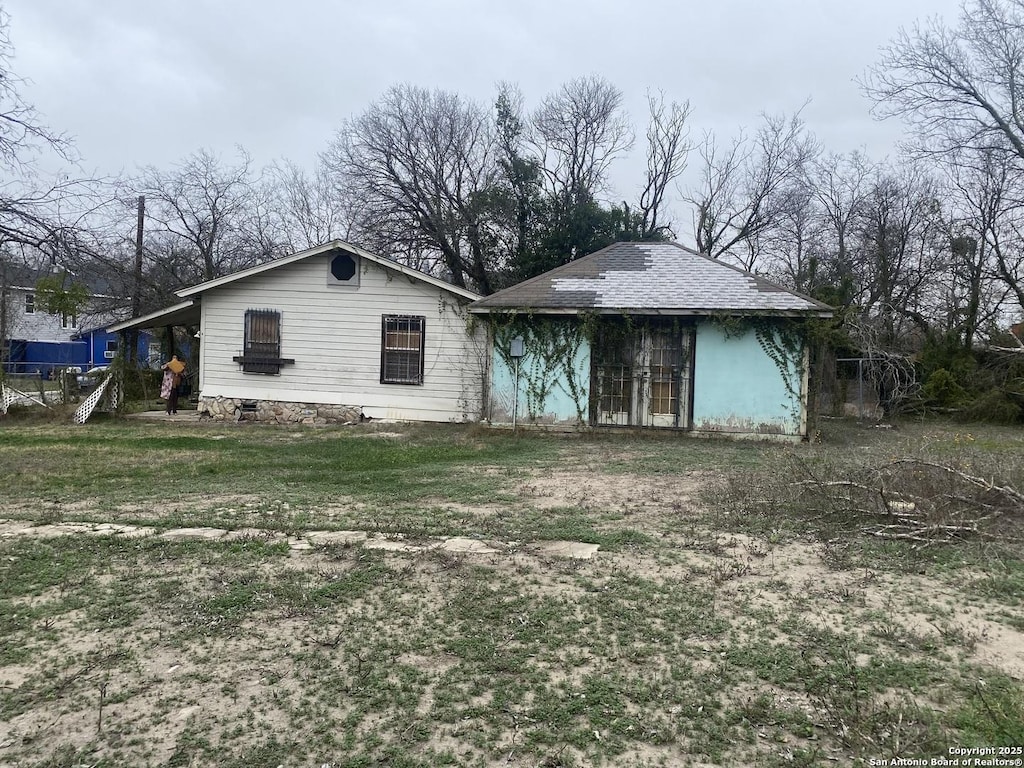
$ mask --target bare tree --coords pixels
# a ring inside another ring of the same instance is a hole
[[[94,204],[93,180],[77,178],[63,170],[47,179],[34,165],[42,156],[49,156],[62,163],[74,163],[78,158],[68,137],[53,131],[43,124],[37,110],[23,98],[19,90],[25,81],[10,69],[14,50],[9,34],[9,15],[0,7],[0,168],[5,173],[0,185],[0,245],[11,243],[29,246],[40,246],[47,241],[55,230],[73,226],[68,217],[77,218],[79,209],[87,209]]]
[[[847,320],[847,330],[865,362],[865,372],[876,392],[885,417],[898,414],[903,407],[918,394],[919,386],[916,370],[907,352],[895,346],[886,321],[865,314]]]
[[[239,148],[239,161],[233,165],[224,165],[219,157],[202,148],[166,171],[150,166],[144,169],[135,183],[135,192],[146,196],[149,235],[147,241],[150,252],[161,251],[154,266],[166,272],[169,280],[181,284],[193,284],[214,278],[267,260],[283,253],[285,249],[283,239],[274,232],[269,210],[271,202],[260,190],[248,155]]]
[[[632,146],[633,136],[619,90],[603,79],[592,77],[569,81],[528,114],[517,87],[500,83],[493,115],[456,94],[397,85],[364,112],[346,122],[322,159],[334,188],[356,205],[351,209],[352,237],[367,247],[487,293],[514,279],[528,278],[620,239],[659,238],[671,230],[666,211],[669,189],[683,171],[690,146],[687,136],[688,105],[651,98],[647,178],[637,206],[612,206],[598,198],[607,191],[610,164]]]
[[[62,165],[73,164],[77,160],[71,140],[45,126],[34,107],[24,100],[20,92],[23,81],[11,68],[13,53],[8,15],[0,7],[0,172],[4,173],[0,186],[0,361],[4,360],[10,330],[8,298],[8,289],[15,271],[23,277],[27,272],[24,268],[56,265],[75,253],[74,246],[83,239],[83,221],[99,204],[103,186],[97,180],[78,178],[77,173],[60,171],[48,178],[36,168],[36,161],[46,156]]]
[[[697,249],[715,258],[730,254],[741,261],[745,269],[754,269],[759,257],[761,237],[778,219],[786,204],[793,200],[782,191],[803,175],[805,166],[818,152],[817,143],[808,134],[798,112],[790,117],[764,115],[762,124],[753,139],[741,135],[725,149],[720,148],[714,136],[706,135],[700,153],[703,164],[701,185],[686,198],[695,208],[694,226]]]
[[[285,160],[270,166],[265,184],[272,201],[279,228],[294,250],[313,247],[335,239],[351,240],[354,235],[353,224],[359,216],[359,202],[349,193],[345,185],[337,180],[323,162],[318,163],[312,174],[289,160]]]
[[[805,179],[793,183],[779,193],[785,198],[779,209],[779,214],[759,239],[759,247],[767,256],[766,263],[762,261],[762,268],[781,282],[805,293],[811,293],[824,275],[829,273],[828,231],[812,187]]]
[[[907,120],[925,140],[913,146],[931,152],[944,152],[955,147],[1000,146],[1024,159],[1024,115],[1021,108],[1021,84],[1024,80],[1024,0],[974,0],[964,4],[958,28],[950,28],[937,19],[900,32],[862,82],[866,94],[875,101],[875,113],[882,117],[898,116]]]
[[[924,336],[931,330],[929,318],[932,307],[929,290],[945,265],[943,238],[936,206],[937,190],[933,179],[914,166],[906,166],[875,177],[865,194],[855,226],[856,248],[853,263],[859,290],[858,303],[862,315],[873,318],[879,344],[887,342],[894,347],[913,344],[906,324],[907,320]]]
[[[802,173],[779,190],[777,212],[756,243],[767,257],[765,269],[783,283],[807,293],[821,293],[835,306],[848,306],[854,299],[856,263],[855,230],[863,210],[864,201],[875,174],[874,166],[858,153],[847,156],[832,154],[808,162]]]
[[[376,250],[399,257],[403,251],[435,253],[455,286],[471,285],[485,293],[490,292],[495,253],[490,249],[486,222],[478,202],[478,194],[490,186],[495,172],[492,155],[493,133],[490,116],[480,106],[451,93],[401,85],[391,88],[381,99],[344,125],[323,157],[326,166],[366,204],[359,230],[364,241]]]
[[[0,164],[9,170],[22,169],[41,153],[45,151],[54,152],[65,160],[74,161],[74,150],[69,139],[62,134],[53,132],[42,123],[36,109],[24,100],[19,91],[25,81],[12,71],[10,64],[14,49],[9,34],[10,19],[8,14],[0,7]]]
[[[857,151],[846,156],[833,154],[813,162],[809,169],[810,177],[809,182],[832,241],[836,262],[842,265],[848,265],[851,233],[854,225],[862,211],[870,183],[877,170],[876,166]]]
[[[616,158],[631,148],[634,138],[630,121],[622,106],[622,94],[615,86],[600,77],[590,76],[571,80],[545,99],[532,116],[533,141],[540,155],[546,189],[566,210],[584,194],[595,197],[604,190],[609,167]]]
[[[618,239],[629,236],[637,229],[637,217],[625,204],[620,208],[608,207],[600,198],[608,192],[608,172],[612,163],[632,146],[634,138],[630,121],[622,105],[622,94],[614,85],[596,75],[571,80],[546,97],[532,113],[528,131],[528,143],[532,151],[534,167],[539,170],[539,197],[529,249],[515,267],[518,278],[528,278],[601,248]],[[653,213],[654,199],[647,203]]]
[[[647,169],[645,185],[639,198],[640,228],[640,239],[648,238],[670,229],[663,216],[666,193],[670,185],[678,179],[685,170],[689,153],[692,148],[689,138],[688,120],[691,110],[689,102],[665,104],[663,93],[656,98],[648,94],[648,103],[650,115],[647,132]]]
[[[1020,306],[1024,306],[1024,192],[1021,186],[1024,181],[1017,158],[1001,149],[981,148],[960,148],[949,155],[945,164],[950,210],[949,237],[952,249],[948,283],[949,307],[948,328],[958,332],[965,346],[969,348],[979,329],[999,308],[1008,292]]]

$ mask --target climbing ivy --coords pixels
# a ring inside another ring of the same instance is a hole
[[[512,371],[517,363],[510,353],[513,338],[522,337],[524,344],[524,356],[520,361],[519,375],[525,386],[527,416],[533,420],[544,411],[546,402],[556,385],[562,384],[572,399],[580,422],[586,422],[594,391],[588,396],[591,365],[581,372],[576,366],[582,346],[588,343],[592,356],[599,354],[598,348],[615,349],[646,327],[672,328],[678,335],[685,324],[678,317],[673,319],[637,317],[624,312],[620,315],[601,315],[596,312],[586,312],[564,317],[539,315],[513,310],[488,315],[493,346],[501,360]],[[632,365],[631,359],[624,364]]]
[[[727,339],[743,336],[752,331],[761,349],[777,368],[790,400],[790,411],[794,421],[799,421],[802,402],[801,382],[794,387],[793,381],[802,382],[806,372],[804,351],[807,334],[807,320],[783,317],[724,315],[715,314],[709,319],[722,330]]]
[[[519,374],[525,385],[527,416],[532,419],[543,413],[546,402],[557,383],[563,383],[576,408],[578,418],[582,423],[586,418],[588,381],[583,381],[575,364],[584,345],[592,341],[596,332],[597,314],[591,314],[557,317],[513,311],[488,315],[495,350],[500,358],[510,370],[514,370],[516,363],[510,352],[511,342],[515,337],[523,337],[524,355],[520,362]],[[589,379],[589,371],[584,375]]]

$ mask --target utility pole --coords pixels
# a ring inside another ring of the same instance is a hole
[[[8,306],[10,293],[8,286],[7,262],[4,256],[0,252],[0,379],[3,378],[9,350],[8,327]]]
[[[143,242],[145,207],[145,196],[139,195],[137,203],[137,226],[135,248],[134,276],[131,309],[131,316],[134,318],[139,316],[141,305],[141,294],[143,263]],[[134,329],[129,332],[127,339],[127,347],[124,358],[130,365],[136,362],[138,342],[138,330]]]

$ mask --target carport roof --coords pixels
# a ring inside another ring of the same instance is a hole
[[[106,330],[111,333],[136,329],[146,329],[172,326],[199,325],[201,313],[199,300],[188,300],[152,313],[108,326]]]

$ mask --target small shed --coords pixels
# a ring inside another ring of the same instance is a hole
[[[674,243],[628,242],[615,244],[473,303],[469,311],[487,320],[491,356],[485,416],[494,424],[529,424],[559,427],[628,427],[798,439],[806,436],[809,357],[806,331],[808,320],[831,317],[831,307],[757,276]]]

